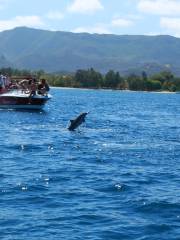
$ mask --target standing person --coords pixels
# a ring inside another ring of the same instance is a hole
[[[6,90],[8,90],[12,84],[10,77],[7,75],[5,75],[4,78],[4,83]]]
[[[4,79],[4,77],[1,73],[0,78],[0,93],[3,93],[5,88]]]
[[[29,98],[30,98],[35,95],[36,95],[36,93],[37,87],[35,82],[34,79],[33,79],[29,81],[29,87],[30,93]]]

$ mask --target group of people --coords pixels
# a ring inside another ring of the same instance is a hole
[[[25,79],[21,81],[18,83],[19,87],[23,92],[28,93],[28,92],[30,93],[30,97],[36,95],[36,94],[45,95],[49,92],[50,89],[48,83],[47,84],[46,79],[41,79],[40,82],[37,82],[37,80],[33,78],[31,79]]]
[[[30,96],[30,97],[36,95],[36,94],[43,95],[47,95],[50,89],[46,79],[41,79],[39,83],[35,78],[27,78],[20,81],[19,80],[19,79],[14,82],[8,76],[2,75],[0,72],[0,93],[3,93],[8,91],[11,89],[19,89],[23,92],[28,94],[29,92]]]

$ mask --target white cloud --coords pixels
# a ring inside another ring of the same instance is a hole
[[[111,34],[111,33],[105,26],[97,25],[93,27],[79,27],[73,30],[72,31],[72,32],[77,33],[88,33],[95,34],[93,33],[102,34]]]
[[[151,14],[171,16],[175,16],[180,15],[180,1],[178,0],[140,0],[138,4],[138,10],[142,12]]]
[[[60,20],[64,18],[64,16],[61,12],[57,11],[49,11],[48,15],[47,13],[47,18],[54,20]]]
[[[44,24],[40,18],[39,16],[16,16],[15,18],[8,20],[0,20],[0,31],[8,30],[13,28],[22,26],[33,27],[40,27],[44,25]]]
[[[176,18],[162,17],[160,21],[160,23],[161,27],[165,29],[175,36],[180,36],[180,18]]]
[[[119,18],[115,18],[117,19],[113,19],[111,24],[113,25],[111,26],[118,27],[129,27],[133,25],[133,21],[127,19]]]
[[[100,0],[74,0],[74,2],[68,7],[68,11],[75,13],[93,13],[99,10],[105,9],[104,8],[102,4],[101,4]]]
[[[134,23],[131,19],[119,18],[114,18],[111,22],[107,24],[105,23],[99,23],[95,25],[90,27],[91,26],[82,27],[78,27],[72,30],[72,32],[79,33],[85,33],[85,32],[93,34],[95,33],[100,34],[112,34],[113,32],[113,27],[125,28],[128,27],[132,26]]]

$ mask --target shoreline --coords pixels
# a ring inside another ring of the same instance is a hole
[[[97,89],[91,88],[82,88],[66,87],[50,86],[50,88],[55,89],[60,89],[75,90],[84,90],[88,91],[92,90],[99,91],[112,91],[127,92],[133,92],[137,93],[135,92],[140,93],[138,92],[148,93],[169,94],[175,94],[179,92],[162,91],[145,91],[137,90],[139,91],[130,90],[126,89],[128,90],[112,89],[105,89],[101,88]]]

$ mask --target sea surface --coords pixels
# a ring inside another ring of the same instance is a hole
[[[114,240],[180,240],[180,94],[169,94],[134,92],[66,89],[51,89],[52,98],[43,111],[16,111],[0,110],[0,239],[7,240]],[[68,132],[67,127],[69,120],[75,118],[80,112],[90,111],[84,124],[75,132]]]

